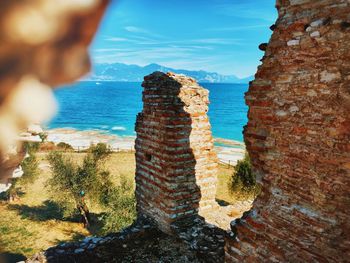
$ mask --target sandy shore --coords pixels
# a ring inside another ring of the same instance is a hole
[[[100,131],[96,130],[84,131],[79,131],[74,129],[64,128],[47,130],[48,136],[47,140],[56,143],[63,142],[68,143],[73,146],[74,149],[78,150],[82,150],[88,148],[91,144],[95,144],[100,142],[105,143],[111,146],[114,151],[127,150],[134,150],[135,136],[120,136],[104,133]],[[215,138],[215,149],[219,158],[220,162],[235,165],[237,161],[244,157],[245,149],[244,144],[240,142],[236,141],[218,138]]]

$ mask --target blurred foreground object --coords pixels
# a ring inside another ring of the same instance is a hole
[[[32,123],[41,123],[50,119],[56,111],[56,105],[51,88],[60,85],[75,81],[90,70],[90,61],[88,53],[88,47],[98,27],[100,20],[109,1],[105,0],[25,0],[19,1],[3,0],[0,4],[0,177],[4,175],[4,160],[8,158],[8,150],[9,146],[16,144],[18,134],[24,130]]]

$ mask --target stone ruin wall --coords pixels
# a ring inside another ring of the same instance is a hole
[[[196,216],[199,212],[208,211],[216,206],[215,200],[217,176],[217,158],[213,148],[213,139],[211,133],[211,128],[207,114],[209,101],[208,96],[208,91],[199,86],[193,79],[184,76],[167,73],[156,72],[146,77],[142,85],[144,89],[143,94],[143,110],[137,117],[136,127],[137,137],[135,146],[136,152],[136,192],[138,213],[146,215],[155,221],[164,232],[171,233],[171,224],[185,218]]]
[[[262,193],[257,199],[251,212],[243,218],[232,223],[232,229],[236,234],[236,238],[226,240],[226,262],[350,262],[350,113],[350,0],[279,0],[277,4],[279,16],[271,39],[254,80],[251,84],[245,100],[249,106],[249,121],[244,132],[246,145],[251,157],[255,171],[262,180]]]

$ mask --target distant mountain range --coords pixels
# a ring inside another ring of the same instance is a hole
[[[114,81],[135,82],[139,82],[143,81],[143,77],[156,71],[167,72],[172,72],[180,74],[184,74],[191,77],[195,78],[198,82],[205,83],[247,83],[254,78],[252,76],[241,79],[236,76],[232,75],[221,75],[217,73],[213,72],[207,72],[202,70],[198,71],[194,71],[179,69],[175,69],[167,67],[162,66],[157,64],[150,64],[146,66],[142,67],[137,65],[129,65],[121,63],[116,63],[112,64],[95,64],[93,68],[93,73],[86,80],[103,81]]]

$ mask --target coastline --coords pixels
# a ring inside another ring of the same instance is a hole
[[[91,144],[104,143],[110,145],[113,151],[121,151],[134,150],[134,144],[136,136],[119,136],[112,134],[110,134],[100,130],[77,130],[73,128],[58,128],[47,130],[48,136],[47,140],[56,144],[60,142],[64,142],[69,144],[76,150],[83,150],[88,148]],[[243,159],[245,152],[245,148],[244,143],[238,141],[220,138],[214,138],[214,148],[217,153],[219,161],[226,164],[235,165],[237,161]]]

